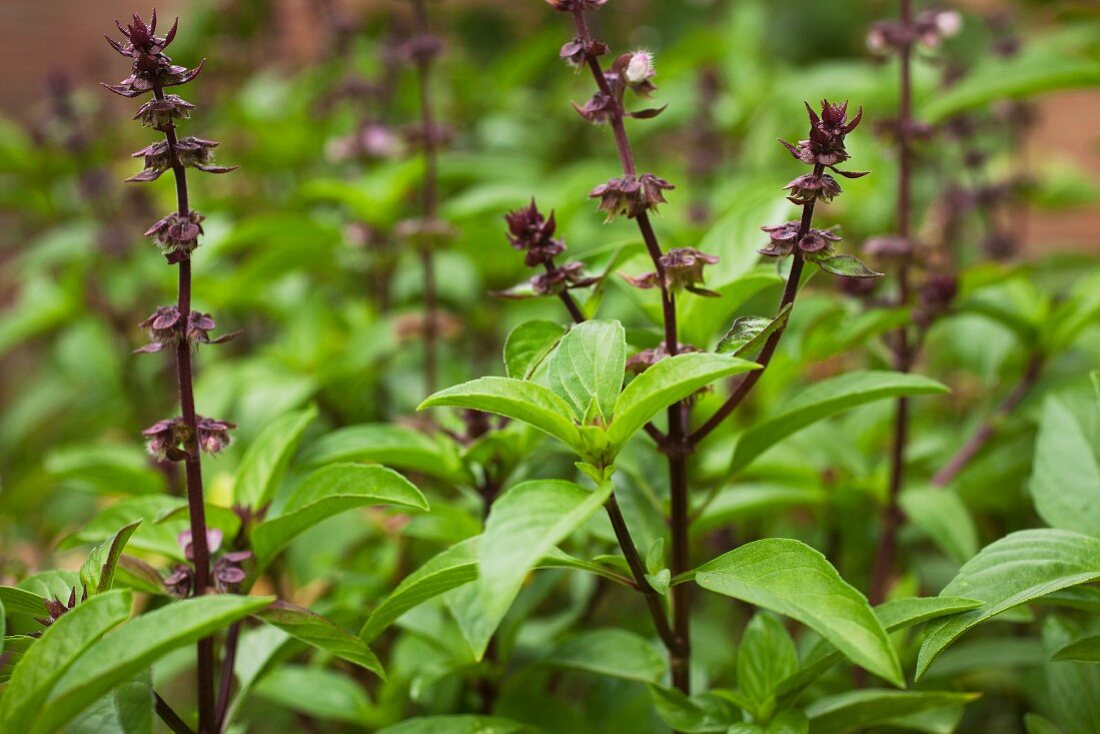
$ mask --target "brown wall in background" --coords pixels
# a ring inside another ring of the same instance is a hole
[[[51,69],[78,70],[77,81],[89,83],[118,76],[117,59],[108,52],[101,34],[113,32],[112,18],[125,19],[136,7],[133,0],[0,0],[0,67],[4,70],[0,96],[0,112],[26,122],[42,97],[41,85]],[[1029,143],[1032,161],[1045,156],[1077,162],[1100,183],[1100,89],[1053,94],[1041,100],[1039,107],[1040,122]],[[1035,212],[1027,233],[1030,250],[1038,251],[1071,247],[1100,252],[1100,208],[1063,213]],[[322,0],[283,0],[278,12],[277,25],[292,30],[283,43],[284,59],[306,59],[318,46],[309,19]],[[395,0],[341,0],[340,7],[356,10],[394,6]],[[157,0],[160,18],[168,20],[187,4],[186,0]],[[450,0],[456,3],[476,0]]]

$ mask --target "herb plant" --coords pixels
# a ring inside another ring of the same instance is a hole
[[[78,76],[53,76],[37,136],[3,123],[0,205],[14,211],[20,249],[0,250],[0,399],[0,640],[0,732],[595,732],[1091,734],[1100,730],[1098,380],[1096,257],[1030,251],[1039,211],[1095,203],[1096,186],[1031,143],[1048,91],[1100,85],[1094,20],[1068,11],[1054,24],[910,0],[888,4],[821,1],[456,3],[410,0],[363,12],[330,0],[309,9],[314,60],[292,71],[279,64],[295,41],[267,1],[195,6],[181,34],[135,16],[109,44],[131,64],[129,77],[106,88],[135,102],[137,125],[104,124],[119,108],[85,95]],[[139,128],[158,136],[137,152],[143,169],[116,187],[114,156]],[[192,124],[220,132],[226,144],[184,134]],[[216,147],[242,166],[215,164]]]

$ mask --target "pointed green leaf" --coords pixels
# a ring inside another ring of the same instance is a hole
[[[123,683],[102,697],[68,726],[65,730],[65,734],[103,734],[107,732],[114,734],[154,734],[154,693],[152,687],[150,671],[146,670],[130,681]]]
[[[256,695],[283,707],[310,717],[327,721],[340,721],[365,726],[371,723],[373,708],[363,686],[342,673],[322,668],[283,664],[264,676],[253,688]]]
[[[1100,540],[1071,531],[1039,529],[1015,532],[989,545],[962,567],[956,576],[940,593],[945,596],[960,596],[984,602],[982,607],[930,624],[918,656],[916,678],[920,678],[934,659],[953,642],[970,629],[1012,608],[1059,590],[1100,579]]]
[[[1051,660],[1058,661],[1067,661],[1087,663],[1100,663],[1100,635],[1094,634],[1080,637],[1057,649],[1051,656]]]
[[[8,614],[17,613],[33,616],[43,616],[47,611],[45,606],[46,598],[40,595],[18,587],[0,586],[0,600]]]
[[[226,626],[259,610],[274,600],[270,597],[244,597],[225,594],[200,597],[177,602],[130,620],[92,644],[69,668],[54,688],[49,700],[39,711],[29,734],[49,734],[63,726],[106,693],[134,676],[170,651],[195,642]]]
[[[904,683],[897,655],[885,631],[864,596],[845,581],[821,553],[799,541],[784,539],[768,539],[749,543],[696,568],[695,580],[701,587],[796,619],[825,637],[853,662],[902,688]]]
[[[1043,669],[1049,704],[1049,712],[1067,734],[1094,734],[1100,730],[1100,666],[1092,664],[1052,660],[1048,659],[1043,665]],[[1042,646],[1048,656],[1068,644],[1070,640],[1082,633],[1082,627],[1073,620],[1053,613],[1045,619],[1042,626]]]
[[[380,730],[378,734],[517,734],[531,730],[527,725],[498,717],[471,715],[453,715],[449,716],[435,716],[415,717]]]
[[[477,611],[477,615],[459,621],[477,659],[481,658],[492,635],[518,594],[527,575],[540,561],[602,506],[610,495],[612,484],[606,483],[592,492],[569,482],[552,480],[534,480],[517,485],[499,497],[492,507],[478,551],[478,581],[472,586],[471,599]]]
[[[1100,414],[1090,401],[1076,407],[1062,398],[1052,397],[1044,401],[1029,487],[1038,513],[1046,523],[1056,528],[1075,531],[1095,536],[1100,535]]]
[[[767,288],[782,285],[783,281],[776,272],[775,268],[769,265],[761,265],[750,271],[725,281],[708,276],[708,288],[720,294],[721,298],[677,298],[677,307],[682,341],[700,346],[709,345],[715,336],[746,301]],[[752,234],[754,238],[759,232],[757,223]]]
[[[759,368],[755,363],[728,356],[709,353],[694,352],[679,355],[659,361],[633,380],[620,395],[614,409],[614,419],[608,429],[607,436],[613,446],[621,446],[654,416],[662,410],[721,378]]]
[[[805,389],[778,414],[758,423],[744,433],[737,442],[729,472],[735,474],[743,470],[754,460],[777,442],[814,423],[836,414],[876,400],[899,397],[948,392],[948,388],[940,383],[918,375],[881,371],[864,371],[843,374],[815,384]]]
[[[360,631],[360,637],[369,642],[407,611],[438,595],[477,579],[477,551],[480,536],[459,543],[438,554],[407,576],[397,587],[371,614]]]
[[[305,608],[283,601],[277,601],[270,606],[254,615],[265,622],[284,631],[299,640],[372,672],[384,679],[385,674],[380,662],[363,640],[327,619]]]
[[[462,541],[438,554],[406,577],[390,595],[372,613],[360,631],[360,636],[368,643],[406,612],[428,600],[453,589],[475,581],[478,577],[477,568],[478,549],[483,536],[476,536]],[[606,568],[594,563],[577,559],[557,549],[553,549],[537,563],[537,568],[560,568],[586,571],[622,584],[622,579]]]
[[[382,466],[356,464],[335,464],[321,468],[307,476],[288,499],[278,515],[265,521],[254,528],[251,535],[251,544],[256,560],[257,571],[262,568],[295,537],[328,517],[356,508],[375,505],[394,505],[427,511],[429,506],[420,491],[400,474]]]
[[[976,600],[953,597],[915,597],[888,601],[874,608],[875,613],[883,627],[889,633],[898,632],[930,620],[979,607],[982,603]],[[821,640],[806,657],[798,671],[784,680],[778,688],[778,695],[782,697],[782,702],[789,702],[795,699],[799,693],[816,680],[841,658],[841,653],[826,640]]]
[[[591,320],[574,326],[562,339],[548,362],[547,375],[550,389],[571,406],[574,417],[587,423],[600,416],[606,421],[610,420],[625,377],[626,347],[625,332],[620,322],[605,320]]]
[[[975,555],[979,549],[978,534],[969,510],[958,494],[944,489],[934,488],[916,488],[905,491],[900,498],[900,504],[909,520],[932,539],[939,548],[960,565]]]
[[[89,595],[97,594],[111,589],[114,579],[116,568],[123,550],[130,537],[140,524],[140,519],[122,528],[110,539],[99,545],[89,554],[80,571],[80,578]]]
[[[901,721],[907,717],[934,710],[960,707],[980,697],[980,694],[949,692],[905,691],[867,689],[839,694],[814,701],[805,710],[810,719],[810,734],[845,734],[862,730],[868,727]]]
[[[456,452],[447,450],[435,439],[410,427],[382,423],[351,426],[329,432],[303,450],[300,459],[302,465],[313,467],[332,463],[359,462],[381,464],[399,470],[414,471],[455,483],[468,483],[472,480]]]
[[[1028,714],[1024,717],[1024,721],[1027,734],[1063,734],[1061,730],[1049,720],[1036,714]]]
[[[665,675],[668,667],[666,657],[648,641],[634,633],[619,629],[602,629],[584,632],[556,646],[540,662],[545,665],[589,672],[610,677],[643,682],[656,683]]]
[[[254,509],[265,507],[274,498],[291,459],[307,427],[317,417],[317,407],[311,407],[282,416],[265,427],[248,448],[237,471],[234,489],[234,500],[237,505]]]
[[[738,691],[753,703],[755,719],[768,720],[774,712],[779,685],[798,670],[798,654],[793,641],[780,621],[769,613],[757,612],[746,628],[737,655],[737,677]]]
[[[551,436],[557,438],[576,451],[581,445],[580,432],[570,416],[573,412],[569,404],[547,388],[535,383],[508,378],[494,377],[483,377],[436,393],[423,402],[419,409],[440,406],[451,406],[479,410],[509,417],[526,423]]]
[[[504,359],[507,376],[516,379],[529,379],[562,338],[566,330],[555,322],[543,320],[532,320],[520,324],[509,333],[504,348]]]
[[[834,255],[817,258],[812,258],[811,261],[818,265],[821,269],[832,274],[842,276],[854,278],[873,278],[882,277],[883,274],[872,270],[856,257],[848,255]]]
[[[92,597],[65,614],[44,630],[41,637],[25,651],[13,671],[0,704],[0,730],[8,732],[28,732],[57,682],[74,662],[109,630],[127,619],[131,613],[132,595],[127,591],[111,591]]]
[[[793,304],[788,303],[782,308],[777,316],[771,318],[767,317],[747,316],[737,318],[715,348],[715,353],[739,356],[751,354],[759,350],[774,332],[785,326],[789,317]]]

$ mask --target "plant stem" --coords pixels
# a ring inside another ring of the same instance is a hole
[[[434,226],[438,215],[438,155],[434,105],[431,91],[432,61],[428,54],[420,54],[416,63],[420,97],[420,123],[425,167],[422,191],[423,219]],[[435,392],[437,384],[438,358],[438,303],[434,256],[430,246],[425,245],[420,253],[422,270],[425,313],[424,336],[425,340],[424,375],[427,393]],[[430,34],[429,19],[426,0],[413,0],[418,34],[425,35]]]
[[[902,515],[898,501],[905,479],[906,446],[909,432],[909,398],[904,397],[897,399],[892,437],[890,476],[887,501],[882,513],[882,534],[877,547],[868,599],[873,604],[880,604],[885,597],[896,554],[897,532],[902,520]],[[897,200],[897,235],[908,242],[910,236],[912,169],[911,135],[912,127],[912,91],[911,74],[913,42],[909,35],[913,27],[912,0],[900,0],[900,21],[905,31],[905,39],[899,51],[900,69],[900,96],[897,126],[899,166]],[[908,325],[897,329],[894,340],[895,369],[904,373],[910,372],[916,355],[910,344]],[[897,277],[899,305],[908,305],[911,300],[910,264],[906,260],[898,269]],[[912,246],[910,242],[910,259],[912,255]]]
[[[154,691],[155,707],[155,712],[168,728],[177,734],[195,734],[194,730],[175,712],[159,694]]]
[[[182,338],[176,348],[177,375],[182,418],[189,430],[186,445],[185,469],[192,545],[195,567],[194,596],[203,596],[209,587],[210,557],[207,539],[202,476],[193,385],[193,371],[190,342]],[[214,670],[213,639],[208,637],[197,642],[197,685],[200,734],[214,734]],[[186,172],[177,153],[178,142],[174,125],[169,123],[162,129],[169,149],[171,165],[176,183],[178,214],[186,218],[190,213]],[[182,323],[187,325],[191,309],[191,291],[192,281],[191,262],[188,256],[180,261],[178,267],[178,309]],[[153,89],[156,99],[164,100],[163,88],[158,85]]]
[[[652,586],[646,578],[646,569],[630,533],[613,491],[605,505],[605,508],[611,521],[616,537],[621,547],[638,589],[644,596],[658,634],[666,646],[671,650],[676,644],[675,634],[669,623],[666,611],[660,595]]]
[[[691,446],[695,446],[724,421],[744,400],[762,376],[770,362],[786,329],[785,323],[768,338],[755,361],[761,365],[761,369],[747,373],[739,382],[725,403],[701,426],[687,438]],[[779,306],[779,312],[795,302],[804,266],[804,261],[800,251],[796,245],[792,258],[791,268]],[[816,200],[803,205],[797,242],[808,233],[812,226]],[[816,164],[813,175],[820,177],[825,169],[822,164]]]
[[[690,452],[686,437],[687,411],[681,402],[668,408],[668,433],[666,439],[658,442],[668,459],[671,516],[669,522],[671,538],[670,570],[673,577],[690,569],[688,491],[686,465],[686,457]],[[577,34],[586,49],[586,63],[600,92],[615,102],[610,121],[623,173],[629,176],[637,175],[636,163],[626,130],[622,105],[610,87],[596,55],[591,52],[592,37],[588,27],[584,9],[578,5],[572,13]],[[662,637],[669,654],[673,685],[684,694],[690,694],[690,587],[681,585],[672,591],[673,636]],[[665,281],[661,246],[647,214],[644,210],[636,216],[635,220],[655,268],[661,291],[666,353],[671,357],[678,353],[678,334],[675,301]],[[653,604],[647,592],[647,603],[653,610]],[[624,553],[629,553],[628,547],[623,546]]]
[[[233,623],[228,630],[222,662],[215,718],[215,729],[219,732],[224,729],[225,721],[228,711],[230,696],[234,675],[234,670],[241,628],[241,621]]]
[[[993,413],[979,428],[975,433],[932,478],[931,485],[942,488],[947,487],[992,438],[999,424],[1013,412],[1026,397],[1039,378],[1043,367],[1043,357],[1036,355],[1030,359],[1023,375],[1013,389],[998,406]]]

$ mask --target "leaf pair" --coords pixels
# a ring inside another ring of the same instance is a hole
[[[481,410],[520,420],[563,442],[590,464],[601,468],[609,466],[626,442],[656,414],[720,378],[757,368],[753,363],[727,356],[707,353],[686,353],[659,361],[622,389],[626,358],[625,333],[620,323],[611,321],[589,321],[574,327],[560,342],[546,364],[548,386],[515,378],[485,377],[438,392],[423,403],[420,407],[450,406]],[[520,371],[529,374],[529,366]]]

